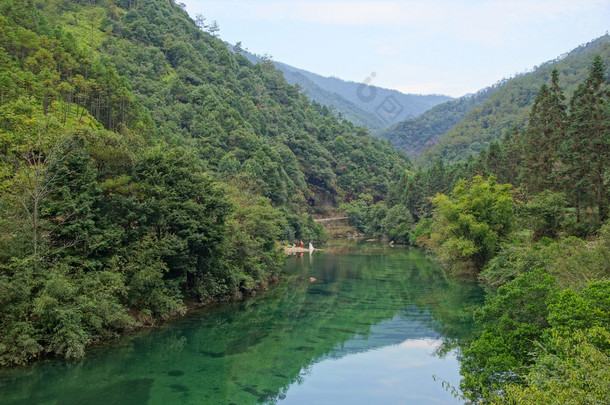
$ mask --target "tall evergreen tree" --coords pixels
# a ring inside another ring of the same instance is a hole
[[[563,102],[565,98],[558,82],[558,73],[556,69],[552,73],[552,82],[550,87],[544,84],[541,88],[530,113],[529,124],[525,134],[525,147],[524,181],[527,191],[532,194],[536,194],[544,190],[556,188],[556,180],[554,175],[558,154],[558,145],[566,125],[566,108]]]
[[[609,86],[605,79],[605,66],[600,56],[596,55],[592,64],[587,79],[581,83],[571,99],[568,135],[563,144],[562,156],[570,192],[575,201],[579,222],[581,218],[581,211],[583,207],[591,208],[597,211],[597,219],[600,223],[608,217],[608,185],[605,181],[606,172],[610,162],[610,110],[608,106]]]
[[[505,183],[516,184],[520,183],[521,173],[523,165],[523,147],[524,135],[519,129],[515,128],[511,131],[508,131],[504,134],[501,145],[505,157],[507,178],[503,180]]]

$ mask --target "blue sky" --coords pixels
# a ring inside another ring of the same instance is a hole
[[[457,96],[476,91],[506,77],[525,71],[606,33],[610,28],[610,0],[491,0],[451,1],[447,0],[385,1],[260,1],[226,0],[222,1],[176,0],[185,3],[192,18],[199,13],[219,23],[221,39],[231,43],[239,42],[252,53],[271,55],[273,59],[320,74],[360,82],[375,73],[372,84],[409,93],[437,93]]]

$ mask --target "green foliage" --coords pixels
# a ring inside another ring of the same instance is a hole
[[[383,233],[389,239],[394,242],[404,244],[410,242],[410,236],[413,226],[413,219],[409,211],[405,206],[399,204],[390,208],[381,222]]]
[[[485,305],[476,315],[477,321],[483,325],[482,333],[462,352],[461,373],[464,377],[460,386],[466,397],[472,400],[499,389],[507,383],[517,382],[521,379],[520,370],[531,363],[530,353],[535,349],[535,341],[541,337],[544,329],[550,326],[546,319],[548,315],[546,301],[555,290],[554,279],[540,270],[533,270],[500,288],[496,297],[487,300]]]
[[[288,221],[281,210],[272,207],[269,200],[255,195],[244,194],[241,190],[231,186],[228,192],[234,207],[234,211],[229,222],[229,229],[231,240],[228,255],[229,268],[233,271],[237,292],[250,292],[256,289],[267,285],[268,280],[278,275],[280,266],[283,262],[283,253],[276,241],[286,237],[286,230],[289,226]],[[295,224],[301,224],[297,220]],[[291,228],[289,232],[295,232]]]
[[[536,243],[527,244],[521,243],[505,243],[494,258],[490,260],[479,276],[489,285],[501,285],[527,272],[533,268],[540,268],[555,276],[559,285],[564,288],[570,287],[581,289],[592,280],[600,280],[610,276],[610,265],[608,259],[608,231],[609,225],[605,225],[595,243],[589,243],[575,237],[570,237],[554,241],[545,237]]]
[[[604,281],[591,283],[578,292],[571,289],[559,290],[554,279],[543,270],[532,270],[499,288],[497,296],[487,301],[485,306],[476,314],[477,321],[482,325],[482,332],[462,351],[462,373],[464,377],[461,386],[466,397],[473,401],[485,399],[495,403],[531,403],[533,397],[544,403],[555,403],[551,398],[567,398],[574,399],[573,394],[587,392],[583,398],[589,398],[583,403],[600,403],[590,398],[603,398],[607,397],[607,376],[610,369],[610,342],[608,338],[610,319],[610,283]]]
[[[171,250],[173,244],[180,243],[179,238],[166,236],[159,239],[153,235],[148,235],[131,246],[127,247],[128,257],[115,256],[109,267],[122,274],[125,281],[127,303],[129,307],[141,312],[144,317],[148,315],[152,319],[185,312],[185,307],[182,301],[183,295],[176,280],[163,279],[165,275],[169,270],[168,265],[163,259]]]
[[[383,222],[386,217],[388,210],[387,205],[383,202],[379,202],[369,206],[365,213],[365,221],[366,225],[365,229],[365,233],[370,236],[376,238],[380,238],[384,236]]]
[[[514,222],[513,199],[510,190],[510,185],[497,185],[493,176],[486,180],[477,175],[470,184],[461,181],[454,189],[450,197],[439,193],[433,201],[437,211],[435,216],[436,224],[432,240],[439,254],[454,266],[465,266],[472,267],[476,270],[480,270],[486,262],[492,258],[499,248],[500,244],[508,238]]]
[[[0,161],[0,360],[0,364],[22,363],[47,353],[80,358],[88,345],[109,338],[129,328],[185,312],[185,300],[206,302],[262,289],[277,276],[284,256],[277,242],[282,239],[327,240],[323,228],[314,222],[311,213],[326,211],[356,195],[367,194],[373,200],[383,199],[392,182],[411,165],[406,156],[306,97],[286,82],[269,60],[253,65],[242,56],[232,54],[221,40],[198,29],[184,10],[172,1],[44,2],[0,0]]]
[[[364,233],[366,228],[366,223],[365,218],[367,207],[367,203],[363,199],[360,199],[349,202],[351,203],[345,203],[340,205],[339,208],[341,211],[346,213],[348,217],[348,224],[353,227],[358,231]]]
[[[120,273],[110,271],[102,271],[89,274],[79,269],[78,262],[73,265],[63,262],[42,268],[40,257],[29,256],[23,259],[16,259],[7,265],[3,265],[0,286],[4,298],[0,306],[0,364],[22,363],[45,353],[54,353],[69,357],[81,357],[87,345],[114,336],[119,331],[133,323],[120,301],[120,297],[125,291]]]
[[[409,241],[411,245],[426,248],[430,247],[430,239],[432,234],[434,230],[434,220],[431,218],[423,218],[416,224],[412,232],[409,237]]]
[[[528,202],[520,207],[520,214],[528,225],[528,228],[534,232],[533,237],[535,241],[543,237],[553,238],[557,237],[565,221],[567,202],[564,193],[555,193],[550,190],[545,190],[539,194],[531,197]]]
[[[554,338],[555,353],[545,353],[538,357],[534,365],[526,376],[524,385],[509,385],[501,395],[493,397],[493,402],[499,404],[530,405],[547,404],[600,404],[610,402],[610,355],[608,351],[599,347],[610,347],[610,333],[607,329],[599,328],[594,328],[584,331],[577,330],[572,334]]]
[[[370,195],[364,194],[357,200],[351,201],[350,203],[342,204],[339,208],[348,215],[348,224],[354,227],[357,231],[365,234],[370,237],[377,238],[385,238],[391,241],[401,244],[407,244],[410,240],[410,235],[413,228],[413,217],[407,208],[403,204],[398,204],[388,207],[385,202],[381,201],[373,204]]]

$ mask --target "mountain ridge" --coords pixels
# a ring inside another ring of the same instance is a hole
[[[323,105],[332,106],[346,119],[358,126],[363,126],[374,133],[382,130],[406,118],[414,117],[443,102],[454,99],[451,97],[440,94],[423,94],[403,93],[397,90],[345,80],[332,76],[328,77],[299,68],[277,61],[272,61],[278,70],[282,71],[287,82],[293,85],[297,85],[315,101]],[[258,63],[263,60],[272,60],[268,57],[256,55],[227,43],[228,48],[234,52],[240,53],[253,63]]]
[[[507,131],[515,128],[520,129],[526,125],[531,107],[542,85],[549,82],[552,70],[556,68],[560,74],[560,85],[566,94],[571,94],[575,88],[588,75],[588,69],[595,55],[600,54],[607,66],[610,65],[610,35],[605,34],[558,57],[535,66],[531,71],[517,74],[511,78],[503,80],[504,84],[491,94],[481,105],[472,107],[460,122],[447,131],[434,146],[425,150],[419,161],[424,164],[428,164],[440,157],[450,162],[462,161],[484,149],[491,141],[499,139]]]
[[[377,137],[390,140],[398,149],[404,151],[412,159],[420,158],[421,162],[427,164],[439,157],[452,161],[466,160],[470,154],[475,155],[493,140],[500,138],[503,132],[515,126],[520,128],[525,125],[529,110],[541,85],[549,80],[552,68],[559,67],[562,74],[562,83],[568,91],[573,90],[573,86],[584,78],[595,51],[605,49],[606,63],[610,62],[607,47],[610,42],[610,36],[606,34],[561,55],[554,59],[546,61],[528,70],[500,80],[496,83],[473,94],[439,104],[416,117],[397,123],[382,131],[373,134]],[[507,111],[497,111],[504,97],[512,97],[521,105],[511,108]],[[483,122],[492,114],[501,114],[501,123]],[[520,95],[511,94],[510,87],[517,87]],[[569,61],[577,59],[576,67],[566,65],[574,65]],[[473,137],[473,132],[479,133]]]

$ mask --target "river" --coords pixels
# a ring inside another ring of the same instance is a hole
[[[457,340],[469,336],[472,326],[472,311],[482,303],[484,292],[476,284],[446,277],[439,267],[420,251],[381,243],[340,241],[332,243],[326,251],[289,257],[282,280],[265,292],[241,301],[217,304],[158,328],[136,333],[90,350],[85,358],[77,361],[50,359],[25,367],[0,370],[0,404],[11,404],[258,404],[449,404],[460,402],[443,386],[441,379],[457,387],[459,380],[459,366],[453,346]]]

